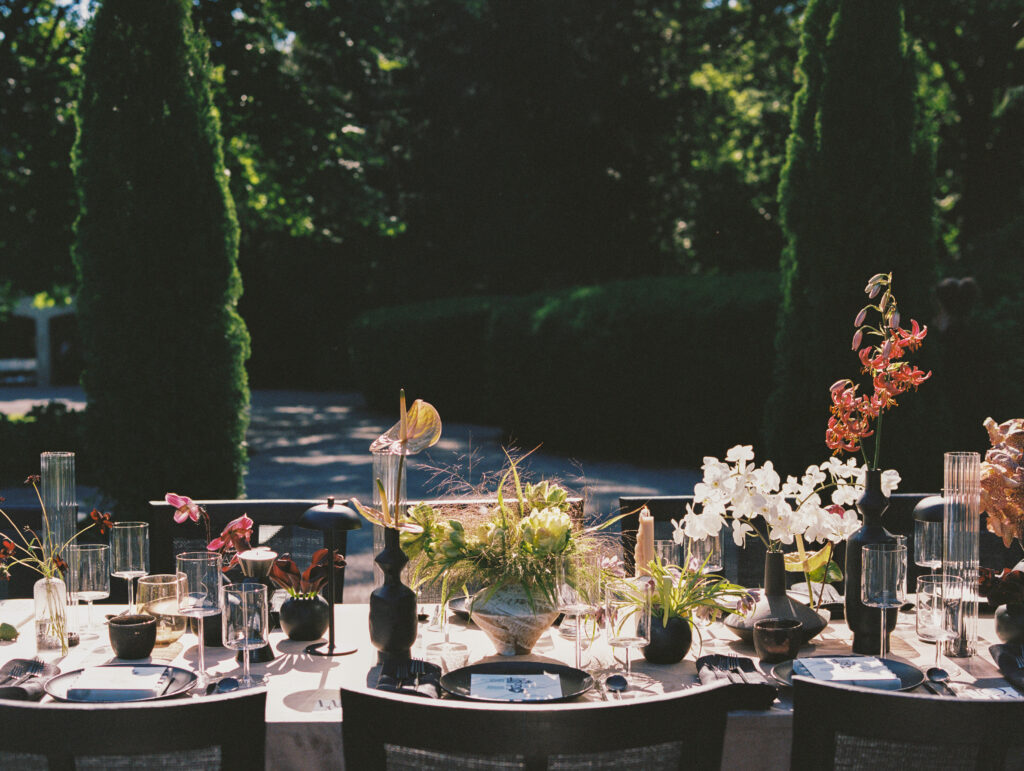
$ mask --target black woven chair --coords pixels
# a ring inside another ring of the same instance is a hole
[[[291,544],[288,548],[298,564],[305,565],[313,552],[324,546],[322,532],[298,527],[299,518],[310,508],[327,502],[323,500],[303,499],[239,499],[235,500],[196,500],[210,515],[212,535],[216,536],[232,520],[246,513],[253,520],[256,527],[269,527],[289,530]],[[183,551],[205,548],[203,529],[190,522],[179,524],[173,521],[173,507],[162,501],[151,501],[149,514],[150,528],[151,573],[169,573],[175,571],[175,555]],[[343,602],[345,572],[342,568],[335,571],[335,602]],[[347,552],[347,532],[338,530],[335,535],[338,552],[344,556]],[[337,505],[348,505],[347,500],[337,499]]]
[[[345,768],[367,770],[506,771],[510,769],[556,769],[560,770],[609,769],[656,771],[672,769],[719,769],[729,701],[724,688],[712,688],[616,703],[532,705],[481,704],[342,689]]]
[[[878,771],[915,768],[948,771],[990,771],[1024,767],[1024,734],[1020,730],[1024,717],[1024,701],[992,701],[964,700],[889,692],[824,683],[799,677],[794,679],[794,725],[791,762],[792,769],[840,769]]]
[[[264,768],[266,690],[255,689],[231,694],[195,699],[188,698],[129,704],[95,704],[30,703],[0,700],[0,769],[49,769],[53,771],[131,769],[141,771],[205,771]]]

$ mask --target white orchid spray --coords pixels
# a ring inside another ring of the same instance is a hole
[[[854,505],[863,490],[866,467],[857,465],[853,457],[845,462],[833,457],[818,465],[809,466],[801,477],[788,476],[783,483],[770,460],[757,467],[752,445],[737,445],[728,450],[724,462],[715,457],[704,457],[703,480],[694,487],[694,502],[686,506],[686,514],[681,521],[673,520],[675,541],[684,544],[686,537],[699,540],[719,534],[723,527],[731,529],[734,542],[742,547],[749,536],[760,539],[769,551],[782,552],[784,546],[795,545],[796,551],[784,555],[786,571],[805,573],[812,607],[817,605],[811,589],[812,582],[823,584],[843,578],[838,565],[832,558],[833,547],[859,529],[861,524]],[[901,478],[896,470],[885,470],[881,476],[882,493],[888,497],[897,487]],[[826,544],[815,552],[807,552],[807,542]]]

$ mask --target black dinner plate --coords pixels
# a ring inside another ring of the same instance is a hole
[[[440,685],[443,690],[461,699],[486,702],[517,703],[552,703],[570,700],[583,694],[594,686],[594,679],[584,671],[561,664],[532,661],[494,661],[476,664],[461,668],[443,675],[440,680]],[[498,699],[473,695],[470,688],[472,674],[507,675],[558,674],[561,684],[561,696],[547,698],[530,698],[515,700]]]
[[[891,659],[881,659],[884,665],[900,679],[900,686],[898,690],[903,691],[912,689],[922,684],[925,679],[924,673],[916,667],[907,663]],[[782,685],[792,687],[794,659],[775,664],[771,671],[772,676]],[[824,657],[831,658],[863,658],[855,654],[847,656],[824,654]]]
[[[83,699],[69,698],[68,693],[85,669],[77,669],[52,678],[44,686],[45,691],[54,698],[61,701],[80,703],[119,703],[160,700],[174,697],[184,694],[194,687],[197,681],[197,677],[195,673],[189,670],[168,665],[154,664],[111,664],[88,669],[102,669],[118,667],[145,666],[160,667],[164,666],[171,671],[171,681],[163,693],[158,695],[141,698],[129,699],[105,699],[100,697]]]

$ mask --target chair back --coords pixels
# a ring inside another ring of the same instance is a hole
[[[0,768],[48,768],[52,771],[131,768],[143,771],[208,771],[242,769],[260,769],[264,767],[266,725],[265,720],[266,689],[259,688],[220,696],[124,704],[98,704],[34,703],[0,700]]]
[[[872,770],[923,768],[956,771],[1020,768],[1024,762],[1024,735],[1019,731],[1024,717],[1024,701],[982,701],[888,692],[850,686],[843,686],[796,677],[794,681],[793,702],[794,706],[791,769],[857,769]]]
[[[384,769],[443,768],[449,771],[476,769],[583,769],[606,768],[658,771],[673,769],[719,769],[729,701],[726,688],[712,687],[623,702],[598,702],[555,704],[491,704],[429,699],[372,691],[341,690],[345,762],[346,768],[371,770]]]
[[[297,525],[300,517],[311,507],[324,504],[326,500],[306,499],[239,499],[235,500],[195,500],[205,508],[211,519],[211,533],[215,538],[230,521],[244,514],[253,520],[256,537],[254,541],[271,547],[280,553],[290,552],[301,569],[308,563],[313,552],[325,546],[324,533]],[[175,571],[175,555],[188,550],[202,550],[206,547],[203,530],[189,522],[178,524],[173,519],[174,508],[162,501],[150,501],[151,540],[151,573],[171,573]],[[342,602],[344,588],[345,572],[343,568],[335,571],[335,602]],[[340,554],[347,555],[347,532],[338,530],[335,535],[335,544]],[[348,505],[348,501],[338,499],[336,505]],[[269,535],[261,536],[260,529]]]

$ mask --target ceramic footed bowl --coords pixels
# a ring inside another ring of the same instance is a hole
[[[525,590],[518,586],[508,586],[492,592],[484,590],[475,595],[472,605],[471,618],[487,635],[494,645],[497,653],[505,656],[528,655],[540,637],[559,615],[559,611],[537,600],[531,604]]]

